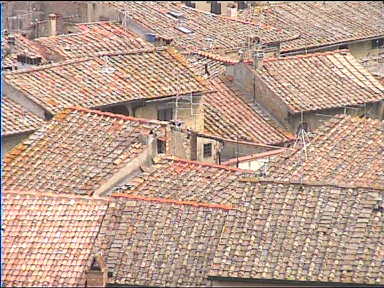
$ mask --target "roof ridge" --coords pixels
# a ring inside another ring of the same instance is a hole
[[[308,58],[322,56],[332,55],[337,54],[350,53],[350,50],[348,49],[342,49],[340,50],[335,50],[331,51],[319,52],[304,54],[289,56],[282,57],[276,58],[268,58],[263,60],[264,64],[266,62],[270,62],[286,60],[299,59],[304,58]]]
[[[73,106],[71,107],[66,108],[61,112],[57,114],[59,114],[63,113],[66,109],[83,112],[97,114],[103,116],[120,119],[122,120],[133,121],[150,124],[168,125],[168,122],[165,121],[155,120],[140,118],[133,117],[120,114],[116,114],[109,112],[105,112],[97,110],[90,109],[78,106]]]
[[[169,46],[165,48],[164,48],[176,61],[182,65],[191,72],[191,73],[196,80],[197,81],[206,88],[207,88],[208,84],[208,81],[207,81],[202,77],[198,75],[193,71],[192,67],[189,62],[184,56],[182,53],[178,52],[175,48]]]
[[[88,61],[104,56],[128,55],[142,53],[148,53],[160,51],[164,51],[167,49],[163,47],[156,47],[154,48],[144,48],[124,50],[112,51],[103,51],[94,53],[88,56],[70,59],[55,63],[51,63],[43,65],[36,67],[30,67],[20,70],[18,70],[7,73],[7,75],[15,75],[39,71],[56,67],[61,67],[67,65]]]
[[[384,186],[375,185],[369,186],[359,186],[353,185],[346,183],[334,184],[327,182],[315,182],[307,181],[303,182],[295,181],[288,180],[288,181],[272,179],[273,178],[263,178],[249,177],[246,177],[238,179],[243,182],[251,182],[263,184],[281,184],[292,185],[311,186],[316,187],[320,186],[333,187],[349,189],[367,189],[384,191]]]
[[[235,208],[234,207],[227,205],[218,204],[206,203],[191,201],[183,201],[175,200],[171,199],[161,198],[146,197],[137,195],[129,194],[116,193],[111,195],[111,197],[118,197],[130,199],[134,200],[138,200],[152,202],[165,203],[169,204],[186,205],[197,207],[214,208],[228,210],[232,210]]]
[[[224,62],[224,63],[233,65],[238,63],[241,61],[232,59],[229,57],[214,53],[210,51],[196,50],[198,51],[191,51],[192,54],[195,54],[206,57],[207,58],[219,61]]]
[[[232,167],[227,166],[223,165],[210,163],[206,162],[202,162],[193,160],[182,159],[175,156],[169,155],[165,155],[163,156],[159,156],[154,160],[161,159],[171,160],[173,161],[186,163],[193,164],[215,168],[223,169],[231,171],[237,171],[242,172],[255,173],[255,171]]]
[[[29,191],[22,190],[8,189],[4,189],[3,193],[5,194],[7,193],[11,194],[24,195],[31,195],[41,197],[65,198],[72,199],[76,199],[91,200],[89,199],[98,200],[102,200],[108,202],[112,201],[110,197],[91,196],[87,195],[67,194],[62,193],[44,192],[39,191],[35,190],[27,190]]]

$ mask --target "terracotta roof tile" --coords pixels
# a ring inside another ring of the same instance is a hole
[[[79,58],[56,64],[42,66],[38,68],[13,72],[5,75],[4,80],[50,112],[54,113],[71,106],[81,106],[92,108],[104,105],[139,99],[163,97],[176,95],[178,90],[182,94],[207,90],[205,81],[194,74],[183,57],[171,48],[167,49],[158,48],[150,50],[133,50],[126,52],[118,52],[102,54],[98,56],[86,58]]]
[[[227,217],[209,275],[220,278],[231,277],[245,279],[286,280],[363,284],[384,285],[383,247],[384,236],[383,232],[384,226],[383,216],[384,190],[373,190],[327,186],[310,186],[298,184],[268,183],[249,183],[249,192],[245,193],[243,206],[236,210],[234,214]]]
[[[244,185],[238,181],[239,177],[251,177],[254,173],[250,171],[224,166],[166,157],[155,158],[152,169],[129,181],[132,186],[130,190],[124,186],[116,187],[114,191],[128,195],[130,194],[139,195],[145,197],[158,197],[168,199],[230,205],[236,205],[238,200],[237,196],[241,195],[244,188]]]
[[[226,216],[231,211],[226,207],[213,207],[200,203],[183,204],[176,201],[157,201],[163,199],[150,199],[144,200],[140,197],[127,195],[121,196],[117,196],[115,212],[109,213],[104,220],[97,243],[97,249],[102,251],[107,266],[112,275],[108,282],[116,284],[170,287],[201,286],[207,286],[211,282],[207,280],[207,275]]]
[[[346,116],[340,115],[324,123],[322,127],[318,128],[315,135],[306,148],[307,158],[303,151],[298,148],[281,156],[276,157],[276,160],[272,161],[268,170],[268,176],[281,180],[288,179],[294,181],[312,182],[342,184],[348,183],[368,187],[384,187],[384,125],[383,121]]]
[[[3,95],[1,104],[2,112],[2,130],[1,134],[4,136],[26,132],[31,132],[39,128],[44,122],[44,120],[32,113],[28,111],[22,106],[9,98],[9,97]]]
[[[104,199],[73,196],[66,196],[40,193],[26,192],[4,191],[2,201],[4,206],[2,239],[4,266],[2,272],[2,279],[7,287],[68,287],[85,285],[85,272],[90,265],[90,254],[104,216],[108,208],[108,201]]]
[[[219,78],[214,78],[209,81],[212,86],[212,90],[217,92],[207,94],[203,96],[204,110],[204,128],[206,133],[227,139],[236,140],[237,135],[249,142],[253,142],[263,144],[276,144],[288,141],[294,138],[289,132],[285,131],[275,122],[259,113],[246,103],[228,81],[223,80]]]
[[[263,68],[255,72],[266,85],[288,106],[292,113],[348,106],[372,102],[376,102],[384,99],[384,88],[370,73],[366,71],[350,53],[345,50],[335,51],[288,57],[267,59],[263,63]]]
[[[55,193],[68,193],[91,194],[135,157],[141,153],[146,146],[141,139],[141,135],[153,129],[158,131],[160,136],[164,133],[163,122],[133,118],[115,114],[89,110],[81,108],[71,108],[59,113],[45,125],[9,152],[4,159],[4,186],[8,189],[32,189]]]
[[[77,25],[81,32],[78,33],[38,38],[34,40],[52,53],[57,53],[66,59],[89,56],[96,53],[103,52],[113,52],[136,49],[149,49],[154,47],[153,45],[143,40],[133,33],[123,28],[120,24],[112,22],[96,22],[92,23],[86,23]]]
[[[172,45],[182,49],[230,49],[243,47],[251,34],[259,34],[265,43],[270,43],[278,41],[285,41],[295,36],[291,33],[287,33],[285,29],[276,29],[264,26],[263,29],[252,23],[238,20],[201,11],[170,1],[129,1],[124,2],[118,1],[104,1],[104,3],[122,10],[127,10],[131,19],[159,36],[173,39]],[[174,17],[169,13],[180,13],[183,15],[179,18]],[[187,28],[187,34],[179,29]]]
[[[281,49],[282,52],[329,45],[368,38],[384,36],[384,6],[382,2],[378,1],[335,1],[331,2],[319,1],[286,1],[286,2],[264,8],[262,12],[258,12],[259,8],[252,8],[244,10],[239,16],[240,19],[273,26],[277,29],[283,29],[288,32],[301,34],[299,38],[282,44]]]

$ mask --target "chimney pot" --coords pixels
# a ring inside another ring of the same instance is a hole
[[[227,6],[227,16],[232,17],[237,17],[237,10],[236,5],[232,4],[231,4]]]
[[[57,15],[52,13],[51,15],[50,13],[48,17],[49,21],[49,36],[56,36],[57,34]]]

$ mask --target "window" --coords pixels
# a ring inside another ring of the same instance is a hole
[[[166,109],[158,110],[158,120],[163,121],[169,121],[173,119],[173,110],[172,108],[168,108]]]
[[[212,144],[210,143],[208,144],[203,144],[203,154],[204,158],[207,158],[212,156]]]
[[[157,139],[157,153],[160,154],[165,154],[165,150],[166,146],[165,141],[164,141]]]
[[[379,39],[373,40],[372,41],[372,49],[379,48],[384,48],[384,38]]]

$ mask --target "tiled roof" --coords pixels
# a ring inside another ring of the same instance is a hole
[[[39,38],[35,40],[47,49],[51,53],[55,53],[60,55],[65,59],[80,57],[85,57],[100,52],[112,52],[136,49],[149,49],[154,47],[150,43],[146,42],[133,33],[125,29],[117,23],[109,22],[98,22],[94,23],[77,24],[77,26],[82,32],[77,33]]]
[[[279,58],[272,58],[264,60],[262,69],[256,72],[262,81],[288,106],[292,113],[296,113],[301,112],[348,106],[372,102],[376,102],[384,99],[384,88],[370,73],[366,71],[350,53],[346,50],[335,51]]]
[[[44,50],[35,42],[25,37],[18,33],[11,34],[15,37],[15,44],[13,49],[11,50],[8,42],[9,36],[5,36],[1,41],[3,54],[4,58],[2,64],[3,67],[14,66],[20,65],[18,64],[17,57],[18,54],[22,54],[28,56],[42,57],[42,64],[48,63],[44,54]],[[10,54],[7,54],[9,50]]]
[[[117,200],[116,209],[105,217],[97,243],[97,248],[101,250],[109,270],[112,274],[109,280],[110,284],[117,284],[164,287],[208,286],[207,273],[213,258],[226,215],[231,212],[230,207],[191,202],[170,201],[162,199],[151,199],[129,195],[119,195]]]
[[[126,194],[132,194],[147,197],[159,197],[167,199],[193,201],[206,203],[225,204],[236,205],[239,196],[243,193],[244,184],[238,181],[239,177],[248,177],[253,175],[252,171],[243,170],[229,167],[168,157],[158,157],[154,159],[154,163],[151,169],[143,173],[129,182],[133,186],[129,190],[124,187],[117,187],[115,191]]]
[[[278,41],[285,41],[296,36],[291,33],[287,33],[285,29],[275,29],[271,27],[263,26],[263,29],[254,24],[209,13],[190,8],[171,1],[105,1],[106,5],[111,5],[122,10],[127,10],[130,18],[145,28],[165,38],[169,38],[173,39],[172,45],[182,49],[224,49],[239,48],[245,45],[248,36],[259,34],[265,43],[270,43]],[[176,18],[169,13],[174,15],[181,13],[182,17]],[[212,39],[212,41],[207,40]]]
[[[203,51],[197,51],[195,52],[189,52],[185,55],[188,60],[191,64],[191,67],[196,74],[205,78],[212,78],[221,75],[225,74],[226,69],[226,65],[231,65],[239,62],[235,60],[227,57],[212,53]]]
[[[299,1],[287,1],[280,4],[264,8],[261,12],[256,12],[261,9],[257,7],[245,10],[239,17],[240,19],[273,26],[277,29],[283,29],[288,32],[301,34],[299,38],[282,44],[281,51],[285,52],[307,48],[311,48],[357,40],[375,37],[384,37],[384,6],[382,1]]]
[[[57,112],[64,108],[72,106],[81,106],[90,108],[137,99],[164,97],[176,95],[177,93],[184,94],[206,90],[205,81],[194,74],[183,57],[171,48],[167,49],[158,48],[150,50],[133,50],[126,52],[118,52],[103,54],[93,57],[75,59],[56,64],[42,66],[38,68],[9,73],[3,77],[5,81],[52,113]]]
[[[58,114],[45,125],[5,155],[4,163],[4,186],[8,189],[15,189],[20,190],[32,188],[36,190],[55,193],[66,193],[91,194],[134,158],[144,150],[146,146],[141,139],[142,135],[148,135],[151,129],[158,130],[159,134],[163,133],[162,122],[129,117],[115,114],[78,108],[69,108]]]
[[[102,221],[108,207],[108,201],[104,199],[74,196],[46,194],[44,193],[4,191],[2,203],[4,205],[2,238],[4,267],[2,271],[2,279],[7,287],[80,287],[85,285],[85,272],[91,265],[90,255]]]
[[[383,121],[346,116],[336,116],[336,117],[324,123],[316,132],[314,137],[306,147],[306,151],[298,149],[294,150],[276,158],[276,160],[271,162],[268,171],[268,177],[281,180],[288,179],[294,181],[312,182],[333,184],[348,183],[365,187],[384,187],[384,123]]]
[[[383,263],[384,245],[384,227],[383,214],[384,190],[372,190],[329,186],[271,183],[253,183],[253,187],[244,197],[244,204],[235,213],[227,218],[209,275],[213,277],[226,277],[273,280],[282,280],[328,282],[384,285],[384,267]]]
[[[245,102],[228,81],[218,78],[210,79],[211,88],[217,92],[207,94],[203,96],[204,110],[204,128],[206,133],[226,139],[236,140],[237,135],[248,142],[253,142],[263,144],[276,144],[288,141],[294,138],[290,133],[285,131],[271,120],[266,118],[251,107]]]
[[[28,111],[22,106],[9,98],[8,96],[3,96],[1,100],[2,116],[2,128],[1,135],[5,136],[15,134],[32,131],[38,129],[45,121],[34,114]]]

